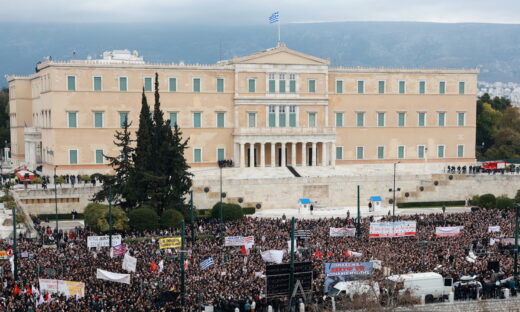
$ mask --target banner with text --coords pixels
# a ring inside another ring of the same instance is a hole
[[[99,247],[109,247],[109,236],[107,235],[105,236],[88,236],[87,239],[87,244],[88,248]],[[121,245],[122,239],[121,235],[112,235],[112,246],[114,246]]]
[[[225,237],[224,247],[225,246],[243,246],[245,245],[250,246],[254,245],[254,236],[249,236],[245,237],[241,236],[234,236],[230,237]]]
[[[325,263],[325,273],[326,277],[324,281],[324,290],[326,294],[333,289],[333,287],[336,283],[351,280],[357,278],[357,275],[370,275],[372,270],[373,262],[345,262],[341,263]]]
[[[53,293],[53,294],[58,292],[66,296],[70,296],[74,297],[78,296],[83,298],[85,294],[85,284],[82,282],[67,281],[63,280],[49,279],[39,279],[40,290],[43,294],[43,292]]]
[[[456,226],[454,227],[436,227],[435,234],[436,237],[446,237],[459,236],[460,234],[461,227]]]
[[[121,283],[130,284],[130,274],[124,274],[116,273],[99,269],[97,269],[96,274],[96,278],[99,279]]]
[[[329,236],[332,237],[354,237],[356,233],[356,229],[354,228],[336,228],[330,227],[329,232]]]
[[[159,247],[160,249],[179,248],[181,247],[182,240],[181,237],[170,237],[168,238],[160,238],[159,241]]]
[[[416,221],[401,221],[399,222],[374,222],[370,223],[370,228],[369,237],[397,237],[416,236]]]

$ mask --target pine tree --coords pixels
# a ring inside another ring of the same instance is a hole
[[[168,169],[170,179],[169,183],[172,187],[173,192],[172,197],[170,202],[170,206],[182,212],[187,217],[187,207],[185,204],[185,200],[188,193],[192,186],[192,174],[188,171],[190,167],[187,163],[184,153],[188,146],[189,139],[182,141],[182,133],[179,127],[175,123],[174,127],[174,131],[172,132],[170,127],[169,136],[169,142],[171,142],[171,147],[170,160],[169,162],[171,165]],[[168,125],[169,127],[169,120]]]

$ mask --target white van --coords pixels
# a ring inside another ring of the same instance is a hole
[[[410,291],[412,296],[418,298],[425,297],[425,302],[429,303],[434,301],[434,299],[442,299],[449,296],[449,295],[453,290],[453,279],[444,279],[440,274],[433,272],[426,272],[424,273],[415,273],[389,276],[387,279],[396,283],[404,283],[404,289],[400,290],[400,294],[403,294],[406,290]]]

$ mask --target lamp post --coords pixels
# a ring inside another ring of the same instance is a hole
[[[17,246],[17,241],[16,228],[17,224],[16,215],[16,203],[13,203],[12,208],[13,228],[13,253],[14,279],[15,281],[18,280],[18,271]]]
[[[108,193],[109,212],[109,249],[111,252],[112,248],[112,195],[111,186],[109,186]]]
[[[515,207],[515,237],[514,258],[514,277],[516,282],[518,282],[518,241],[519,221],[519,214],[520,204],[516,202]]]
[[[55,194],[55,216],[56,228],[56,232],[58,232],[58,209],[57,192],[57,185],[56,181],[57,177],[56,172],[57,165],[55,165],[54,170],[54,176]]]
[[[191,229],[192,241],[192,245],[196,244],[195,243],[195,232],[194,217],[194,213],[193,196],[193,192],[194,191],[190,190],[190,213]]]
[[[223,219],[222,202],[222,198],[223,200],[222,194],[223,196],[222,189],[222,169],[224,165],[224,162],[219,160],[218,163],[218,164],[220,171],[220,197],[219,212],[221,227],[223,223]]]

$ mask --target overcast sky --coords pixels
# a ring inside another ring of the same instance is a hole
[[[448,22],[520,23],[520,0],[375,0],[0,0],[0,22],[19,22],[23,23],[36,22],[133,23],[166,22],[180,24],[260,25],[267,24],[268,16],[275,11],[280,11],[281,23],[352,21],[413,21]]]

